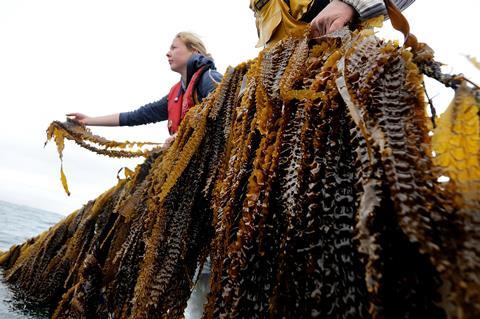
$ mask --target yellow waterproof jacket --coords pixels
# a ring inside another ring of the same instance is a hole
[[[288,5],[284,0],[250,0],[250,8],[255,12],[256,24],[258,32],[259,40],[256,46],[259,47],[272,44],[288,36],[289,34],[298,33],[298,31],[306,28],[308,24],[299,20],[309,9],[314,0],[290,0]]]

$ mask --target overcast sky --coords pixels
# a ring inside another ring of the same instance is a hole
[[[95,116],[131,110],[163,97],[178,79],[178,75],[170,71],[165,55],[175,34],[180,31],[193,31],[200,35],[213,55],[220,71],[224,72],[228,65],[233,66],[256,56],[256,33],[253,15],[249,9],[247,0],[178,0],[174,1],[120,0],[0,0],[0,109],[2,113],[0,128],[0,199],[64,214],[68,214],[116,183],[116,173],[123,166],[134,167],[140,160],[119,160],[96,155],[67,142],[64,152],[64,167],[72,194],[69,198],[63,191],[59,179],[60,164],[54,142],[43,148],[45,130],[52,120],[64,120],[66,112],[80,112]],[[480,73],[471,66],[463,55],[468,54],[480,56],[478,2],[473,0],[440,1],[436,0],[418,0],[405,13],[410,22],[412,31],[421,41],[426,42],[436,51],[437,59],[447,64],[446,71],[463,73],[480,83]],[[133,128],[92,128],[93,132],[115,140],[145,140],[161,142],[168,136],[165,122]],[[444,109],[452,93],[438,85],[431,85],[430,92],[438,109]],[[400,38],[389,26],[389,22],[380,35],[390,38]]]

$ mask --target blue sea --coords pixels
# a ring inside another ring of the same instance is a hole
[[[15,244],[21,243],[30,238],[35,236],[51,227],[63,218],[64,216],[55,213],[2,201],[0,201],[0,250],[5,251]],[[46,311],[26,309],[24,304],[20,300],[16,300],[11,290],[4,284],[3,279],[2,271],[0,268],[0,319],[43,319],[49,317]]]

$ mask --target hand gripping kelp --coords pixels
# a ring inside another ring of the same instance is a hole
[[[480,314],[480,104],[479,89],[460,76],[443,75],[429,48],[412,40],[405,46],[377,38],[369,28],[351,32],[346,30],[312,41],[306,38],[289,38],[260,53],[256,59],[230,69],[215,92],[187,113],[174,144],[164,152],[154,152],[127,178],[44,233],[0,255],[6,279],[22,297],[35,304],[50,305],[54,318],[182,318],[193,285],[197,266],[210,256],[212,263],[210,291],[204,313],[204,318],[478,318]],[[427,113],[428,102],[424,92],[422,72],[457,90],[454,99],[446,112],[436,119],[435,130]]]

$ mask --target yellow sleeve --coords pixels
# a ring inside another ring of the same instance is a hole
[[[303,16],[309,9],[314,1],[315,0],[290,0],[290,10],[292,17],[296,19],[296,20],[300,20]]]
[[[259,40],[256,47],[259,47],[269,45],[287,37],[288,35],[296,33],[296,31],[304,29],[307,24],[301,21],[300,19],[308,10],[313,0],[290,0],[290,6],[283,0],[250,0],[250,8],[255,12],[256,24],[259,36]]]

